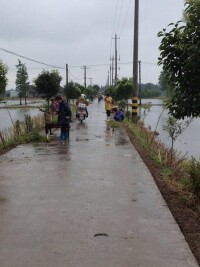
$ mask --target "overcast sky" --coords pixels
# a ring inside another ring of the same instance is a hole
[[[0,31],[0,58],[9,68],[8,78],[9,82],[7,89],[15,88],[16,68],[19,59],[26,65],[28,72],[30,84],[43,69],[48,70],[54,69],[46,66],[4,51],[3,49],[36,61],[55,66],[60,68],[59,71],[63,78],[61,85],[66,84],[66,73],[65,68],[67,63],[69,66],[69,79],[84,85],[84,73],[83,66],[87,66],[87,85],[92,84],[105,85],[110,67],[110,57],[114,56],[114,41],[115,33],[119,39],[117,43],[120,70],[118,70],[118,78],[127,77],[132,77],[133,45],[134,13],[134,0],[0,0],[0,16],[1,20]],[[182,18],[182,14],[184,7],[184,0],[140,0],[139,23],[139,54],[138,59],[141,60],[141,73],[142,83],[152,83],[157,84],[161,68],[157,66],[159,51],[160,38],[157,37],[157,33],[164,28],[171,22],[176,22]]]

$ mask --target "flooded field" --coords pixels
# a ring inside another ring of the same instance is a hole
[[[25,121],[24,120],[25,115],[29,115],[32,117],[36,116],[41,113],[37,107],[37,106],[41,106],[44,102],[44,100],[36,100],[30,99],[32,100],[27,100],[27,105],[29,106],[33,106],[33,108],[19,108],[19,100],[9,100],[5,102],[7,103],[0,103],[0,108],[1,106],[0,113],[0,130],[6,129],[13,126],[13,122],[14,124],[17,120],[21,121]],[[6,108],[10,106],[16,106],[16,108]],[[24,101],[22,103],[24,106]],[[3,108],[4,106],[5,108],[5,109]]]

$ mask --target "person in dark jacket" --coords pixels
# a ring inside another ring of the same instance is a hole
[[[59,96],[58,95],[55,99],[57,100],[59,104],[58,109],[58,113],[57,111],[58,117],[58,125],[61,126],[60,140],[67,140],[65,139],[69,138],[69,123],[71,116],[71,110],[69,106],[66,101]]]
[[[124,119],[124,111],[123,113],[122,109],[117,108],[114,116],[114,120],[117,121],[123,121]]]

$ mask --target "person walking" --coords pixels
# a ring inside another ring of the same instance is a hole
[[[110,119],[110,117],[112,106],[112,97],[107,93],[104,99],[105,103],[105,108],[107,116],[107,119]]]
[[[71,116],[71,110],[69,106],[66,101],[59,96],[58,96],[54,99],[58,101],[59,105],[57,115],[58,113],[58,125],[61,126],[60,139],[61,140],[67,140],[65,139],[69,138],[69,123]]]

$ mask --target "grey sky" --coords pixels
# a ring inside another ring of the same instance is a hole
[[[31,59],[63,68],[58,70],[63,77],[62,85],[66,82],[65,68],[67,63],[69,66],[69,79],[84,85],[84,73],[82,67],[87,65],[87,84],[94,84],[105,85],[108,74],[110,62],[110,56],[114,56],[114,40],[115,32],[119,38],[118,43],[118,55],[120,56],[118,78],[125,77],[132,77],[133,46],[134,10],[134,0],[0,0],[0,15],[1,19],[0,34],[1,38],[0,47],[7,50]],[[160,41],[156,34],[172,22],[176,22],[182,18],[182,12],[184,8],[184,0],[140,0],[139,37],[139,60],[141,60],[142,83],[152,82],[156,84],[161,70],[157,65],[157,59],[159,55],[158,49]],[[30,83],[44,69],[49,69],[47,66],[32,62],[1,50],[0,51],[0,58],[9,68],[9,85],[6,89],[15,88],[16,70],[15,66],[18,62],[18,58],[27,66]]]

